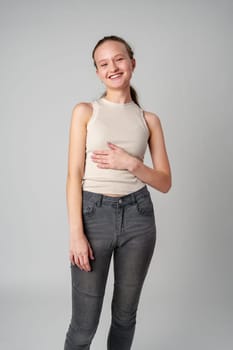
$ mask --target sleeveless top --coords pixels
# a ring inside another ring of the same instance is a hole
[[[117,194],[126,195],[140,189],[146,184],[127,170],[111,169],[98,168],[96,163],[91,159],[92,152],[96,150],[109,150],[107,142],[110,142],[122,148],[130,154],[138,158],[143,161],[149,138],[149,130],[145,121],[142,109],[133,101],[126,103],[116,103],[108,100],[103,97],[92,102],[93,109],[93,113],[87,124],[86,147],[86,153],[84,173],[82,181],[82,189],[88,191],[98,193]]]

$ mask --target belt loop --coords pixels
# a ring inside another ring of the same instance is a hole
[[[96,201],[96,205],[99,207],[102,206],[103,195],[101,193],[99,197],[100,198]]]

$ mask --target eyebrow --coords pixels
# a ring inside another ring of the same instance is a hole
[[[115,54],[117,55],[113,56],[114,58],[118,56],[124,56],[124,57],[126,56],[122,53],[120,54]],[[108,60],[107,58],[103,59],[100,60],[96,62],[99,63],[100,63],[100,62]]]

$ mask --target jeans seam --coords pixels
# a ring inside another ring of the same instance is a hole
[[[96,295],[81,291],[75,284],[73,284],[73,288],[79,293],[83,295],[84,295],[94,298],[101,298],[105,295],[103,294]]]

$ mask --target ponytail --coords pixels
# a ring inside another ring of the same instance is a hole
[[[138,95],[135,89],[131,86],[130,87],[130,92],[132,100],[140,107],[141,107],[138,100]]]

